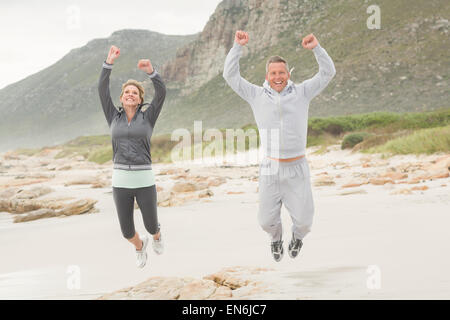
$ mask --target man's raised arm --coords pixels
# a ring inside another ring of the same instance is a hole
[[[326,51],[321,47],[313,33],[303,38],[302,42],[302,46],[307,49],[312,50],[319,65],[319,72],[310,79],[303,81],[299,86],[303,88],[305,96],[309,100],[313,99],[316,96],[327,86],[336,73],[336,69],[332,60]]]
[[[235,41],[233,46],[228,54],[226,58],[224,67],[223,76],[226,81],[231,88],[241,97],[248,102],[249,102],[255,97],[256,93],[257,86],[250,83],[248,81],[241,77],[239,69],[239,62],[242,52],[242,47],[248,43],[249,39],[248,33],[241,31],[237,31],[235,35]]]

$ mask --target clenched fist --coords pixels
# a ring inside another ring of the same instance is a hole
[[[318,41],[316,37],[312,34],[308,34],[310,35],[305,36],[302,41],[302,46],[307,49],[311,50],[317,46],[318,45]]]
[[[137,65],[139,69],[144,71],[149,74],[153,73],[153,68],[151,63],[150,60],[146,59],[141,59],[140,61],[139,59],[138,65]]]
[[[240,30],[237,30],[235,34],[235,42],[243,46],[247,44],[249,40],[249,38],[248,33]]]
[[[110,49],[108,55],[107,60],[106,58],[106,63],[111,64],[113,64],[115,59],[120,56],[120,49],[117,47],[113,45]]]

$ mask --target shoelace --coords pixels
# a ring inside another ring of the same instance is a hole
[[[277,242],[272,242],[271,247],[272,245],[272,251],[276,252],[277,253],[281,252],[281,249],[283,241],[275,241]]]
[[[301,242],[301,240],[299,239],[292,239],[291,242],[291,248],[296,250],[300,248]]]

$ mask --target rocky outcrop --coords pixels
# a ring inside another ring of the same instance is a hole
[[[271,292],[267,285],[261,281],[255,280],[254,276],[271,270],[268,269],[252,267],[228,267],[214,274],[208,275],[200,279],[189,277],[153,277],[133,287],[126,288],[101,296],[96,300],[192,300],[209,300],[232,299],[250,299],[254,296],[262,293]]]
[[[199,88],[208,81],[223,72],[223,65],[227,54],[233,43],[236,30],[244,30],[248,32],[251,40],[248,44],[248,50],[244,50],[244,56],[250,52],[259,52],[263,49],[275,45],[283,38],[279,36],[284,32],[291,32],[296,24],[309,18],[314,5],[303,1],[235,0],[224,0],[219,4],[198,38],[193,42],[179,49],[176,54],[176,58],[166,63],[162,69],[162,73],[169,82],[169,86],[181,88],[184,95]]]
[[[94,212],[94,206],[97,200],[89,199],[80,199],[73,201],[65,201],[50,199],[43,200],[31,199],[19,200],[21,199],[4,200],[0,199],[0,211],[6,211],[14,214],[14,223],[23,222],[44,218],[75,215]]]

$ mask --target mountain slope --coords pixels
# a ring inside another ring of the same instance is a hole
[[[166,106],[166,112],[158,124],[168,132],[175,127],[193,127],[193,121],[203,119],[203,127],[238,127],[253,121],[253,116],[247,104],[229,89],[221,75],[226,54],[231,48],[235,30],[241,29],[249,32],[250,40],[241,59],[241,75],[253,83],[262,85],[265,74],[265,62],[270,55],[279,54],[287,59],[291,67],[295,67],[292,77],[293,82],[300,82],[313,76],[319,70],[313,54],[300,46],[301,37],[313,32],[335,62],[337,74],[330,84],[310,105],[310,116],[326,116],[379,111],[393,111],[397,112],[431,110],[449,106],[450,94],[448,88],[450,61],[449,23],[446,19],[450,14],[450,2],[442,0],[422,1],[399,0],[395,1],[383,0],[376,2],[381,11],[381,30],[368,30],[367,25],[369,1],[349,0],[326,1],[322,0],[305,1],[299,0],[270,1],[266,0],[227,0],[220,4],[197,40],[178,50],[176,59],[165,64],[163,68],[169,87],[178,89],[182,94],[181,98],[170,101]]]
[[[111,79],[111,94],[116,105],[120,105],[118,100],[122,83],[131,78],[142,81],[146,78],[142,71],[138,70],[136,66],[139,59],[150,58],[154,66],[158,69],[162,66],[164,62],[173,57],[179,47],[195,39],[197,35],[183,36],[169,36],[145,30],[122,30],[113,33],[109,38],[92,40],[85,46],[72,50],[55,64],[23,80],[8,86],[0,91],[0,111],[3,115],[0,121],[0,151],[16,147],[30,147],[56,144],[83,135],[98,134],[109,132],[101,108],[97,90],[97,84],[102,65],[110,46],[114,44],[121,48],[121,55],[116,61]],[[152,87],[150,83],[145,83],[150,95]]]
[[[235,30],[248,30],[251,42],[245,47],[241,63],[241,75],[253,83],[262,85],[265,75],[265,64],[268,57],[277,54],[287,59],[291,68],[295,67],[291,80],[298,83],[310,78],[319,70],[312,52],[301,47],[301,38],[313,32],[335,62],[337,73],[330,85],[310,103],[310,116],[331,116],[378,111],[422,111],[449,107],[450,46],[449,31],[450,2],[443,0],[417,1],[405,0],[380,0],[376,2],[381,11],[381,29],[369,30],[367,25],[369,1],[351,0],[279,0],[224,0],[218,6],[201,33],[194,36],[167,36],[142,30],[126,30],[114,33],[109,39],[93,40],[84,47],[73,50],[56,64],[0,91],[0,150],[18,147],[30,147],[62,142],[81,135],[108,133],[108,130],[99,103],[96,86],[102,62],[110,45],[115,44],[121,47],[122,53],[114,68],[111,85],[113,98],[117,105],[120,85],[129,78],[144,79],[135,66],[139,58],[150,57],[160,71],[168,87],[166,102],[156,125],[154,135],[170,133],[177,128],[192,128],[195,120],[203,120],[203,128],[237,128],[254,121],[250,107],[229,88],[222,77],[223,64],[226,56],[233,43]]]

